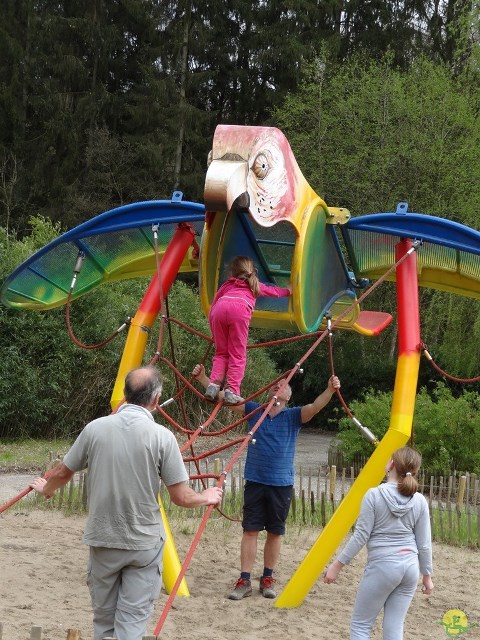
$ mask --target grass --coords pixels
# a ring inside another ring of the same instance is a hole
[[[18,441],[10,441],[2,439],[0,442],[0,473],[37,473],[43,470],[46,464],[49,459],[54,459],[65,454],[71,445],[71,441],[62,439],[50,441],[29,439]]]

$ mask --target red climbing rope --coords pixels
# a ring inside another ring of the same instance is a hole
[[[340,389],[336,389],[335,391],[341,405],[348,416],[354,423],[364,437],[375,446],[379,443],[374,434],[360,422],[349,408],[342,395]],[[328,318],[329,340],[329,359],[331,375],[335,375],[333,353],[333,333],[330,326],[330,321]]]
[[[89,350],[96,349],[101,347],[107,344],[117,336],[130,322],[130,318],[124,323],[110,336],[99,343],[92,345],[87,345],[77,339],[73,332],[70,319],[70,308],[73,291],[76,284],[77,277],[81,270],[85,254],[79,250],[73,270],[73,276],[66,302],[66,323],[68,332],[71,339],[78,347]]]
[[[474,383],[480,381],[480,375],[475,377],[469,378],[462,378],[451,375],[446,372],[437,365],[428,351],[426,344],[422,342],[419,346],[425,356],[435,370],[443,376],[448,379],[460,383],[465,384]]]
[[[215,506],[208,506],[195,536],[184,560],[181,569],[153,633],[158,636],[161,630],[175,598],[179,587],[183,579],[205,528],[208,520]],[[276,396],[273,396],[265,407],[261,415],[242,442],[234,455],[225,468],[217,482],[218,487],[223,487],[226,477],[251,440],[255,432],[260,426],[266,416],[276,401]]]
[[[106,345],[116,337],[122,331],[130,324],[130,318],[118,328],[115,332],[105,339],[98,343],[93,345],[87,345],[82,342],[74,336],[73,330],[71,325],[70,314],[70,306],[72,293],[72,289],[70,289],[67,299],[66,304],[66,322],[68,333],[73,342],[79,347],[87,350],[91,350],[99,348]]]

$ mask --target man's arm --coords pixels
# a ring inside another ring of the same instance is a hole
[[[71,470],[62,462],[56,467],[54,469],[48,480],[41,477],[34,479],[29,486],[40,494],[48,498],[52,497],[55,491],[69,482],[74,475],[75,472]]]
[[[328,382],[328,386],[312,403],[305,405],[301,408],[301,422],[305,423],[309,421],[327,405],[335,391],[340,388],[340,382],[337,376],[331,376]]]
[[[206,389],[211,381],[206,374],[204,364],[196,364],[192,372],[192,376]],[[229,405],[228,408],[237,413],[241,415],[245,415],[245,405]],[[223,400],[224,396],[223,389],[219,393],[219,400]]]
[[[223,491],[220,487],[210,487],[201,492],[196,492],[185,482],[181,482],[166,487],[169,493],[172,502],[178,506],[190,508],[201,506],[216,505],[220,503],[222,499]]]

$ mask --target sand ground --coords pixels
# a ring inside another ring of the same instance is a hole
[[[184,638],[191,640],[255,640],[265,638],[305,640],[335,638],[348,638],[349,618],[365,558],[363,551],[340,576],[337,584],[325,585],[320,579],[299,608],[277,609],[255,589],[253,596],[238,602],[228,600],[226,596],[237,577],[241,531],[240,524],[211,519],[190,564],[186,577],[191,594],[189,598],[176,598],[159,637],[169,640]],[[83,640],[92,639],[90,599],[85,582],[87,549],[80,541],[86,517],[67,517],[54,510],[16,510],[12,508],[0,515],[0,621],[3,625],[3,640],[24,640],[30,636],[31,626],[42,626],[44,640],[66,639],[68,628],[79,628]],[[440,623],[449,610],[458,609],[465,613],[470,624],[480,624],[479,574],[480,570],[480,551],[435,544],[434,548],[435,590],[431,597],[416,593],[407,618],[405,640],[438,640],[451,637]],[[318,531],[297,528],[287,531],[276,575],[280,589],[287,582],[317,537]],[[197,526],[194,521],[186,520],[178,525],[171,523],[180,558],[187,554]],[[168,597],[162,592],[149,628],[152,633]],[[480,626],[474,626],[460,635],[471,640],[480,639]],[[376,640],[382,638],[380,620],[372,636]],[[254,575],[256,585],[261,566],[260,553]]]

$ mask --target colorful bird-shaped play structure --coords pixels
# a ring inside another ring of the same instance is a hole
[[[148,331],[158,315],[163,300],[178,273],[198,271],[202,309],[207,314],[218,287],[226,277],[225,266],[234,255],[250,255],[257,264],[261,282],[283,285],[292,282],[292,296],[287,299],[266,298],[259,300],[252,319],[252,325],[309,334],[325,327],[326,315],[334,328],[351,330],[374,337],[392,321],[392,314],[359,309],[360,293],[367,282],[383,277],[396,283],[397,299],[398,358],[389,428],[339,507],[274,604],[278,607],[295,607],[301,603],[359,514],[360,502],[367,489],[380,483],[391,452],[405,444],[411,435],[420,357],[420,316],[418,286],[425,286],[479,299],[480,295],[480,232],[443,218],[409,212],[407,203],[400,203],[393,212],[352,217],[346,209],[329,207],[315,192],[302,175],[286,137],[276,128],[220,125],[215,132],[205,184],[204,205],[184,202],[179,191],[168,201],[137,203],[109,211],[61,236],[23,263],[6,279],[0,292],[2,303],[14,308],[40,310],[57,307],[82,295],[100,284],[146,274],[153,277],[130,327],[112,398],[112,407],[121,402],[125,372],[142,362]],[[195,239],[201,235],[200,248]]]

